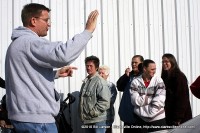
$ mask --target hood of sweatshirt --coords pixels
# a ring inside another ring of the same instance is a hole
[[[28,28],[21,26],[17,27],[19,28],[14,29],[12,33],[11,38],[12,41],[20,37],[20,36],[29,35],[37,35],[37,34]]]

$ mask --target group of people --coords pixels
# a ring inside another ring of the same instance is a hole
[[[120,118],[124,123],[124,133],[133,132],[143,133],[156,131],[163,130],[177,126],[192,118],[192,113],[190,104],[188,83],[187,79],[184,73],[180,69],[175,58],[172,54],[167,53],[162,56],[162,68],[161,77],[155,76],[156,68],[156,64],[153,60],[147,59],[145,61],[141,55],[137,55],[133,56],[131,64],[132,64],[132,72],[129,67],[125,70],[125,74],[121,76],[117,82],[117,87],[118,91],[122,91],[123,93],[119,109],[119,114]],[[195,85],[192,84],[191,87]],[[197,88],[193,90],[198,90]]]
[[[60,98],[57,92],[54,88],[54,79],[61,77],[73,76],[73,70],[78,68],[69,66],[81,53],[87,45],[88,41],[92,38],[92,34],[96,27],[98,14],[97,10],[91,12],[86,23],[85,29],[82,33],[75,35],[72,39],[65,42],[51,42],[41,37],[45,37],[51,24],[49,23],[50,17],[50,9],[43,5],[35,3],[31,3],[24,6],[21,13],[21,17],[23,25],[13,30],[11,39],[12,41],[7,50],[5,64],[6,98],[8,117],[16,133],[58,133],[54,117],[58,114],[60,105]],[[129,67],[125,70],[125,74],[121,76],[117,82],[117,90],[123,92],[123,94],[119,108],[119,113],[120,119],[125,123],[123,125],[131,128],[124,128],[124,133],[129,132],[145,133],[151,131],[162,130],[162,126],[178,125],[192,118],[192,114],[189,99],[189,93],[187,79],[183,72],[179,68],[175,58],[172,54],[164,54],[162,58],[162,72],[161,77],[155,76],[156,68],[156,64],[153,60],[145,59],[140,55],[136,55],[131,59],[132,71]],[[98,57],[94,56],[88,56],[85,60],[85,65],[88,75],[83,81],[80,92],[79,107],[80,118],[87,133],[108,133],[112,132],[112,124],[114,120],[114,103],[116,99],[117,93],[115,85],[107,80],[109,73],[109,67],[105,66],[100,66],[100,61]],[[160,128],[148,128],[152,126],[160,126]],[[136,127],[141,125],[141,129]]]

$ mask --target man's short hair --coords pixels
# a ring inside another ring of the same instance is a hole
[[[29,3],[31,4],[26,4],[23,8],[21,12],[21,18],[23,25],[23,26],[27,26],[28,25],[31,18],[34,17],[40,17],[42,11],[45,11],[43,10],[50,12],[50,9],[45,6],[41,4],[35,3]]]
[[[91,55],[93,56],[86,57],[85,60],[85,65],[88,61],[92,61],[97,69],[98,68],[99,68],[100,61],[98,57]]]
[[[143,56],[141,55],[135,55],[131,58],[133,59],[134,58],[139,58],[142,63],[144,60]]]

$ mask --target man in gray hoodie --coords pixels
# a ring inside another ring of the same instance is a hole
[[[60,106],[59,96],[57,94],[54,88],[54,79],[58,77],[62,77],[71,76],[73,67],[67,67],[63,67],[72,63],[81,53],[92,36],[94,29],[95,31],[98,14],[97,10],[91,12],[88,18],[85,29],[82,33],[75,35],[72,40],[68,40],[67,42],[51,42],[41,37],[46,36],[50,25],[49,21],[50,19],[50,9],[40,4],[32,3],[24,6],[22,10],[21,17],[23,26],[14,29],[11,37],[12,41],[7,51],[5,65],[6,88],[7,102],[8,116],[15,129],[17,133],[31,133],[35,132],[40,133],[57,133],[57,130],[54,117],[58,114]],[[63,68],[58,71],[54,71],[54,68],[60,68],[61,66]]]

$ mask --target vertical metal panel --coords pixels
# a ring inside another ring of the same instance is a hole
[[[121,72],[119,73],[124,73],[125,68],[130,67],[131,60],[133,53],[134,55],[133,33],[133,20],[132,18],[133,10],[131,10],[132,8],[132,1],[128,0],[127,2],[121,1],[119,1],[119,20],[119,27],[118,27],[120,32],[118,37],[120,38],[119,45],[120,62],[119,62],[121,65],[121,69],[120,67]]]
[[[177,26],[178,32],[177,30],[178,48],[178,62],[181,69],[182,67],[183,72],[189,77],[190,77],[190,66],[187,66],[190,59],[189,52],[190,52],[189,35],[188,13],[187,0],[177,0],[177,3],[180,3],[175,5],[177,5]],[[186,66],[188,67],[183,67]]]
[[[8,46],[11,41],[10,37],[12,30],[13,21],[11,20],[13,20],[12,15],[13,11],[9,9],[12,9],[12,2],[14,1],[8,0],[10,1],[5,1],[1,0],[0,3],[0,47],[1,45],[0,54],[1,52],[0,57],[0,75],[4,80],[5,78],[5,71],[4,73],[5,67],[5,60],[4,60],[5,58],[6,50]],[[5,94],[5,90],[1,89],[0,92],[0,97],[1,97]]]
[[[149,52],[150,54],[149,47],[149,39],[148,30],[149,26],[148,23],[147,4],[147,0],[135,0],[135,31],[136,54],[140,54],[144,56],[144,58],[148,58],[150,57]]]
[[[102,59],[102,43],[103,43],[101,39],[102,39],[101,33],[103,22],[102,18],[103,14],[100,14],[98,20],[98,22],[102,22],[97,26],[96,32],[94,32],[93,37],[93,38],[87,46],[86,51],[87,49],[86,54],[86,56],[94,55],[99,57],[101,61]],[[99,8],[101,8],[101,4],[100,1],[96,0],[95,1],[93,0],[86,0],[85,3],[85,12],[86,10],[85,14],[86,18],[85,16],[85,21],[86,21],[90,12],[96,9],[99,10],[100,13],[103,11]]]
[[[176,27],[175,22],[175,13],[174,0],[163,0],[163,9],[164,31],[165,34],[164,39],[165,37],[164,53],[168,52],[172,53],[176,55],[176,36],[175,31],[176,33],[175,25]]]
[[[0,40],[1,44],[0,65],[0,76],[4,78],[4,69],[5,56],[7,48],[11,42],[10,37],[12,29],[22,25],[21,20],[21,8],[27,3],[31,2],[44,4],[51,8],[51,28],[47,37],[46,38],[52,41],[61,41],[65,42],[76,34],[80,33],[84,30],[87,18],[90,12],[95,9],[98,9],[99,15],[97,26],[92,38],[85,49],[77,60],[70,65],[78,67],[72,78],[62,78],[55,81],[55,86],[60,93],[64,93],[65,98],[69,92],[77,97],[77,101],[72,106],[72,122],[75,133],[83,132],[80,127],[81,123],[77,112],[79,93],[82,81],[86,76],[84,60],[86,56],[94,55],[98,56],[103,64],[110,66],[111,70],[109,80],[115,84],[120,75],[122,75],[127,67],[131,67],[131,59],[133,55],[140,54],[144,56],[144,58],[152,58],[157,64],[157,74],[160,75],[161,67],[161,58],[163,53],[173,53],[178,60],[180,68],[187,75],[189,86],[200,74],[200,61],[199,57],[200,43],[200,13],[200,0],[99,0],[28,0],[0,0]],[[200,100],[191,95],[191,103],[194,116],[200,114],[199,101]],[[122,93],[119,93],[115,104],[116,114],[114,125],[120,125],[121,123],[118,114],[118,109]],[[114,129],[115,133],[123,132],[121,128]],[[0,90],[0,95],[6,94],[4,90]]]
[[[149,49],[150,53],[150,57],[148,57],[156,62],[157,70],[157,74],[159,75],[161,71],[161,59],[163,52],[163,46],[162,25],[162,18],[161,1],[159,0],[150,0],[149,3],[149,28],[149,36],[151,39],[149,41],[150,47]]]
[[[190,19],[191,37],[191,45],[190,43],[191,51],[190,55],[191,72],[191,76],[189,80],[189,84],[190,83],[196,79],[200,74],[200,61],[199,56],[200,58],[200,51],[199,53],[200,47],[200,13],[200,1],[196,0],[189,0],[189,6],[190,4],[189,10],[190,8],[190,14],[189,14],[191,19]],[[192,102],[193,115],[196,116],[194,115],[200,114],[200,112],[199,107],[200,109],[199,99],[197,99],[194,97],[192,97],[191,104]]]

